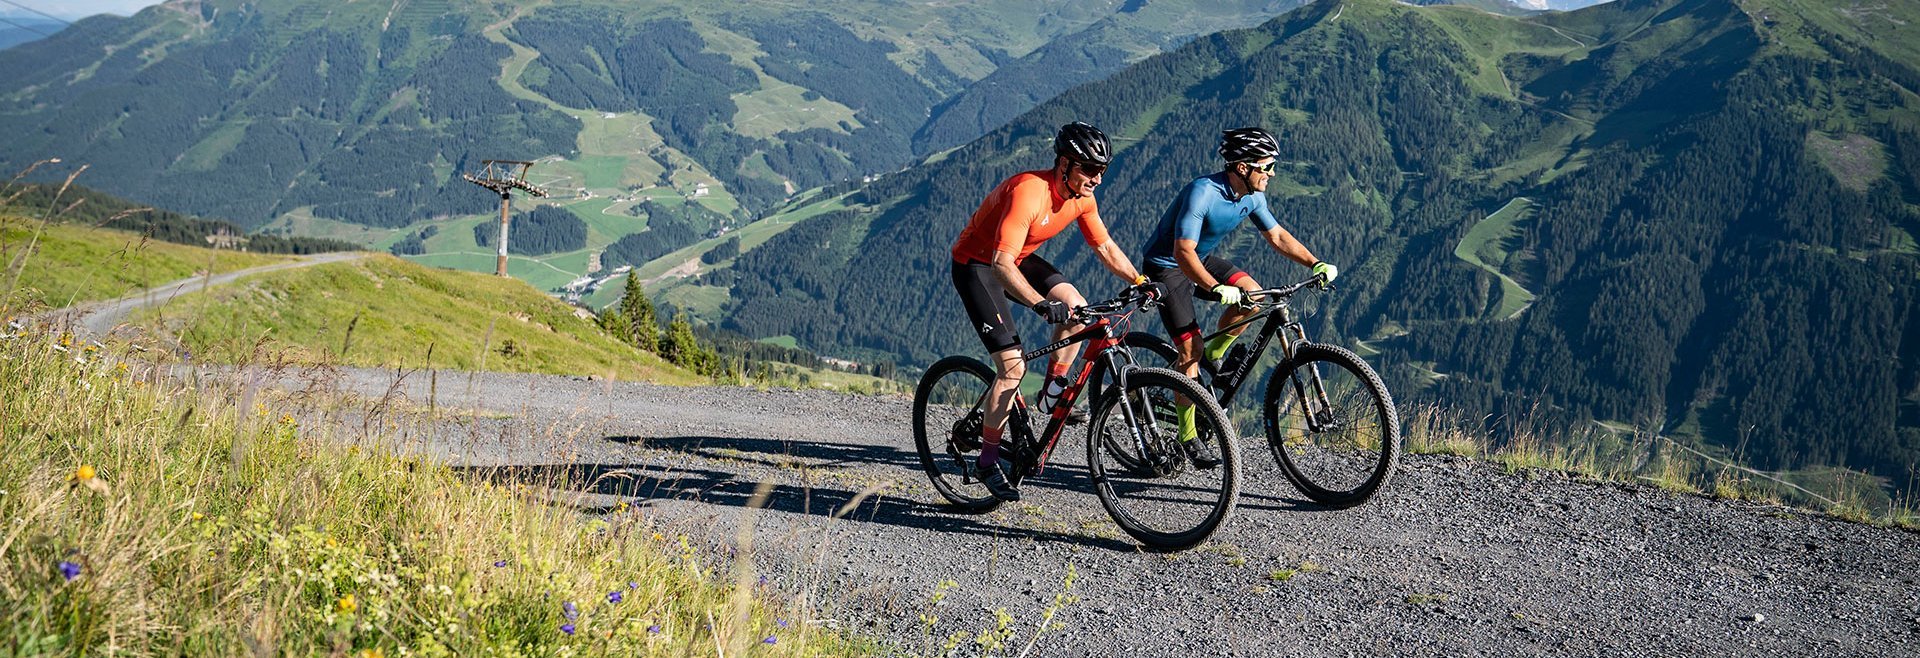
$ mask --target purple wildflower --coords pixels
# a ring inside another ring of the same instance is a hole
[[[567,635],[573,635],[576,631],[575,625],[571,623],[560,625],[560,630]]]
[[[504,560],[499,560],[494,563],[494,567],[499,568],[503,568],[507,566],[508,562]]]
[[[772,645],[777,644],[777,639],[774,635],[769,635],[762,641],[764,645],[765,644]]]
[[[769,578],[765,575],[760,575],[758,578],[757,583],[759,586],[763,586],[767,585]]]
[[[631,581],[628,583],[629,589],[637,589],[638,585],[637,581]]]
[[[660,634],[662,631],[662,627],[656,624],[648,627],[647,632],[650,634]]]
[[[562,608],[563,616],[570,621],[577,620],[578,614],[578,608],[570,601],[562,603]]]
[[[779,627],[784,628],[788,628],[789,626],[788,622],[784,620],[780,620],[776,622]]]
[[[56,566],[67,582],[75,579],[80,576],[82,572],[82,568],[79,564],[69,561],[62,561]]]
[[[622,592],[616,590],[608,594],[608,602],[611,604],[617,604],[622,602],[624,597]]]

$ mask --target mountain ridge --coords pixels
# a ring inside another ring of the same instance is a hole
[[[851,355],[898,355],[909,363],[977,349],[943,295],[944,248],[986,185],[1020,169],[1046,166],[1045,141],[1058,124],[1081,118],[1108,129],[1122,149],[1099,197],[1116,240],[1135,249],[1177,185],[1213,169],[1210,137],[1223,126],[1265,124],[1280,134],[1286,164],[1271,193],[1276,214],[1320,255],[1343,265],[1343,291],[1316,304],[1314,329],[1371,354],[1406,402],[1442,402],[1469,418],[1556,417],[1567,426],[1639,428],[1595,439],[1598,450],[1628,451],[1643,434],[1671,435],[1767,469],[1850,464],[1902,483],[1920,450],[1914,345],[1904,339],[1916,301],[1905,282],[1920,263],[1911,235],[1920,227],[1920,100],[1902,85],[1904,44],[1883,38],[1901,26],[1802,21],[1795,1],[1624,0],[1579,11],[1510,19],[1468,9],[1353,0],[1317,2],[1259,27],[1213,35],[1066,93],[931,164],[867,185],[852,197],[877,213],[827,213],[800,224],[707,279],[730,282],[732,302],[716,320],[755,336],[790,336],[808,347]],[[1266,284],[1286,281],[1291,266],[1241,235],[1225,248]],[[1083,250],[1054,246],[1043,252],[1092,294],[1109,282]],[[930,300],[889,298],[883,290],[929,290]],[[1842,356],[1845,368],[1816,369],[1817,360]]]

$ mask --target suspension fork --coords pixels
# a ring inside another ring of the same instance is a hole
[[[1306,413],[1309,432],[1318,432],[1329,430],[1333,421],[1329,412],[1332,404],[1316,365],[1308,363],[1305,367],[1296,367],[1290,374],[1296,389],[1296,398]],[[1300,347],[1310,344],[1302,324],[1292,320],[1290,313],[1283,309],[1285,324],[1282,330],[1285,334],[1282,341],[1286,359],[1291,360],[1299,353]],[[1304,382],[1301,374],[1304,369],[1306,374]],[[1317,405],[1309,403],[1309,396]]]

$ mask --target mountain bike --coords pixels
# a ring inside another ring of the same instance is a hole
[[[1381,378],[1363,359],[1345,348],[1311,341],[1287,301],[1308,288],[1325,288],[1323,278],[1318,276],[1292,285],[1248,292],[1241,305],[1259,311],[1202,339],[1209,340],[1235,328],[1265,319],[1250,350],[1243,339],[1219,365],[1201,358],[1201,381],[1214,391],[1220,407],[1229,407],[1268,347],[1278,336],[1282,359],[1267,377],[1262,416],[1269,450],[1289,481],[1313,502],[1338,509],[1362,504],[1387,483],[1396,467],[1400,444],[1397,410]],[[1122,340],[1137,353],[1170,365],[1177,362],[1177,350],[1165,337],[1142,332],[1129,332]],[[1132,467],[1146,466],[1128,444],[1120,443],[1104,446],[1116,462]]]
[[[1104,508],[1123,531],[1145,545],[1158,550],[1179,550],[1203,543],[1218,530],[1236,505],[1241,471],[1236,434],[1229,419],[1212,397],[1190,378],[1169,369],[1137,367],[1121,340],[1135,312],[1152,307],[1156,301],[1137,287],[1114,299],[1074,309],[1071,321],[1088,327],[1057,342],[1021,354],[1029,362],[1079,342],[1088,342],[1086,356],[1071,373],[1070,384],[1037,436],[1030,429],[1027,408],[1017,395],[1001,448],[1002,468],[1012,484],[1042,473],[1083,389],[1091,383],[1092,412],[1088,421],[1087,463],[1090,480]],[[917,385],[913,410],[914,434],[921,464],[937,491],[955,508],[972,513],[989,512],[1002,504],[975,477],[986,398],[995,371],[979,359],[949,355],[931,366]],[[1211,468],[1193,467],[1177,439],[1176,401],[1192,400],[1201,440],[1214,441],[1222,462]],[[1130,461],[1125,467],[1112,463],[1106,445],[1123,446]]]

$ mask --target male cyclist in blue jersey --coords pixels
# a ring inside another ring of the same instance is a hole
[[[1145,254],[1142,273],[1165,286],[1165,297],[1159,313],[1179,353],[1175,369],[1197,378],[1201,355],[1219,366],[1215,372],[1230,372],[1244,353],[1244,346],[1222,364],[1222,360],[1244,325],[1203,344],[1192,300],[1196,296],[1228,306],[1217,325],[1223,328],[1248,316],[1253,311],[1238,306],[1245,292],[1261,288],[1255,280],[1226,259],[1211,254],[1225,236],[1251,216],[1268,244],[1277,252],[1332,281],[1338,274],[1337,268],[1316,258],[1311,251],[1275,220],[1264,193],[1275,170],[1278,146],[1273,136],[1263,129],[1252,127],[1224,131],[1218,151],[1226,164],[1221,172],[1195,179],[1180,192],[1158,223]],[[1196,440],[1195,412],[1190,401],[1177,400],[1179,437],[1196,467],[1213,468],[1221,458],[1210,442]]]

